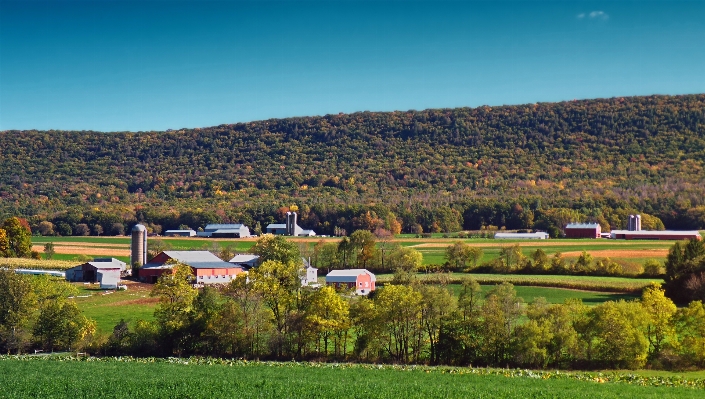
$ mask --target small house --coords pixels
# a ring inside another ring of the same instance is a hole
[[[331,285],[337,288],[341,288],[354,289],[358,295],[368,295],[370,292],[375,290],[375,286],[376,278],[374,274],[365,269],[347,269],[345,270],[336,270],[332,271],[326,275],[326,285]]]

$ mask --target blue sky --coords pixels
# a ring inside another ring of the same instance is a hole
[[[514,104],[635,95],[705,93],[705,2],[609,1],[447,1],[318,1],[198,1],[0,1],[0,129],[43,129],[129,131],[163,130],[297,116],[469,106]]]

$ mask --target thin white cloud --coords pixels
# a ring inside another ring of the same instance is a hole
[[[592,19],[598,19],[605,20],[609,18],[609,15],[602,11],[592,11],[591,13],[590,11],[589,17]]]
[[[585,13],[581,13],[577,15],[578,20],[579,19],[583,19],[585,17]]]

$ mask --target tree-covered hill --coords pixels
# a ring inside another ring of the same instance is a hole
[[[631,209],[659,216],[669,228],[705,228],[705,95],[619,98],[510,106],[377,113],[373,112],[280,119],[165,132],[109,133],[86,131],[0,131],[0,213],[50,218],[68,210],[112,212],[121,215],[125,221],[135,217],[135,206],[179,213],[198,208],[220,210],[231,218],[239,218],[233,208],[249,209],[246,219],[265,221],[265,217],[276,218],[269,209],[294,203],[320,207],[383,204],[400,214],[417,206],[432,210],[441,207],[454,208],[466,229],[499,222],[491,215],[472,218],[472,207],[504,209],[506,220],[516,205],[536,211],[551,208],[573,209],[586,218],[607,217],[604,209]],[[321,210],[313,227],[332,229],[339,215],[323,226]],[[531,220],[508,227],[531,228]],[[432,223],[412,216],[421,225]],[[406,227],[415,220],[404,220]]]

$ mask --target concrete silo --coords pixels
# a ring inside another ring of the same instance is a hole
[[[133,267],[136,263],[139,267],[147,263],[147,230],[145,226],[141,224],[137,224],[132,228],[131,233],[131,264]]]

